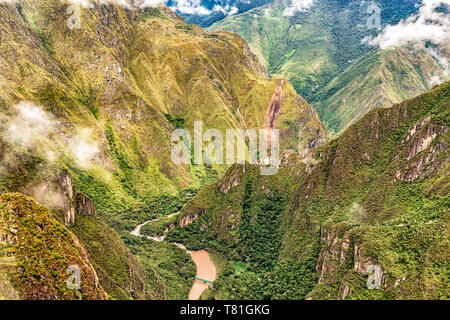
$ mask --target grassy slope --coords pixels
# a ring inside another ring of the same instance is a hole
[[[167,9],[150,9],[143,12],[127,11],[115,6],[98,7],[82,11],[82,29],[72,31],[66,27],[65,3],[57,0],[43,2],[21,1],[17,7],[3,4],[0,8],[2,23],[2,34],[14,34],[18,36],[1,42],[2,72],[0,106],[3,114],[11,114],[11,106],[21,100],[30,100],[40,105],[64,123],[64,127],[58,128],[61,133],[75,133],[75,126],[91,128],[101,147],[101,155],[91,170],[81,170],[66,157],[58,165],[71,171],[77,189],[91,198],[102,216],[115,228],[129,230],[136,224],[149,218],[152,213],[141,209],[168,197],[181,196],[179,187],[196,189],[217,179],[226,168],[214,165],[212,169],[202,166],[175,166],[170,159],[170,135],[179,125],[191,130],[195,120],[203,120],[205,128],[262,128],[266,109],[281,79],[266,79],[264,69],[239,36],[221,32],[211,35],[198,27],[188,25]],[[298,148],[298,128],[292,130],[291,123],[304,124],[301,139],[306,145],[319,132],[324,136],[324,131],[317,117],[303,99],[298,99],[290,83],[284,83],[280,124],[283,148]],[[63,153],[66,145],[52,146]],[[5,186],[12,185],[7,176]]]
[[[210,247],[224,255],[227,260],[215,285],[215,290],[207,294],[208,298],[303,299],[308,296],[315,299],[448,299],[448,229],[449,183],[448,160],[450,86],[449,81],[428,93],[390,108],[374,110],[344,132],[341,137],[329,143],[317,152],[316,160],[305,169],[305,165],[296,163],[295,157],[288,160],[277,176],[260,178],[256,167],[234,168],[218,183],[202,190],[181,210],[185,217],[200,212],[200,217],[187,227],[171,229],[168,237],[194,247]],[[366,288],[365,264],[377,264],[381,266],[384,278],[382,290],[370,290]],[[225,194],[220,187],[236,180],[237,173],[241,182]],[[415,149],[427,140],[424,150]],[[262,192],[265,188],[272,190],[273,194]],[[276,209],[270,202],[276,198]],[[418,130],[408,136],[413,127]]]
[[[17,193],[12,194],[3,194],[0,198],[0,232],[2,236],[0,244],[0,268],[3,276],[7,275],[14,289],[10,287],[8,291],[2,291],[0,295],[25,299],[105,299],[106,295],[98,280],[97,275],[88,258],[87,252],[74,235],[53,217],[51,213],[32,199]],[[67,289],[66,282],[68,278],[67,269],[71,265],[79,266],[81,273],[81,288],[76,290]],[[9,268],[4,272],[5,264],[9,260]],[[16,290],[17,294],[10,294]]]
[[[442,73],[442,69],[428,53],[417,46],[405,47],[392,50],[372,50],[359,59],[324,88],[318,92],[312,103],[329,129],[338,133],[344,130],[371,110],[377,107],[387,107],[425,92],[431,88],[431,78]]]
[[[107,226],[99,217],[93,216],[89,216],[77,215],[75,225],[69,228],[79,239],[85,246],[91,262],[97,273],[102,286],[111,298],[124,300],[133,299],[161,299],[157,292],[160,284],[154,273],[147,273],[143,265],[139,263],[122,241],[118,234],[112,229]]]
[[[361,5],[361,1],[337,1],[333,0],[317,1],[310,11],[299,13],[292,17],[283,16],[283,11],[291,2],[282,0],[250,11],[240,15],[229,17],[211,26],[209,30],[228,30],[238,33],[247,41],[254,52],[264,61],[270,75],[282,75],[292,82],[297,92],[310,101],[314,94],[357,59],[371,49],[364,45],[360,41],[366,36],[371,35],[373,31],[366,27],[367,16],[365,12],[367,7]],[[377,1],[382,9],[382,24],[394,24],[415,10],[413,1]]]

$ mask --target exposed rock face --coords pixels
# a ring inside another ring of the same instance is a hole
[[[72,179],[70,175],[65,175],[62,179],[61,184],[61,188],[63,192],[64,196],[64,205],[65,215],[64,219],[65,223],[66,226],[70,226],[74,224],[75,222],[75,212],[76,204],[75,206],[76,200],[75,191],[72,184]]]
[[[438,138],[449,131],[443,126],[430,123],[431,116],[428,116],[411,127],[408,131],[405,137],[400,143],[407,146],[406,155],[398,154],[395,158],[405,157],[408,162],[406,166],[403,170],[399,170],[395,173],[395,177],[400,180],[409,182],[429,177],[439,169],[444,167],[448,163],[450,159],[438,160],[439,156],[448,148],[448,141]]]
[[[339,233],[342,233],[342,227],[346,228],[349,226],[341,226],[331,230],[327,228],[322,229],[321,240],[326,244],[320,254],[316,267],[317,272],[320,274],[318,284],[323,283],[328,285],[336,281],[336,275],[345,270],[348,263],[352,263],[354,271],[362,275],[366,275],[370,272],[370,268],[378,269],[380,272],[381,286],[385,281],[383,268],[373,258],[365,256],[362,252],[360,245],[351,241],[349,232],[345,232],[343,236],[339,238]],[[339,299],[344,299],[353,293],[351,288],[346,282],[345,278],[341,280],[339,289],[340,295]]]
[[[201,210],[199,213],[191,214],[181,217],[178,222],[178,226],[183,227],[187,226],[193,223],[200,215],[204,213],[204,210]]]
[[[267,131],[267,144],[269,149],[271,145],[272,130],[278,129],[278,121],[279,113],[281,109],[282,105],[281,101],[282,95],[283,90],[284,80],[281,80],[272,98],[266,111],[264,122],[264,127]]]
[[[227,194],[230,190],[232,188],[239,185],[240,184],[240,180],[241,178],[239,173],[234,173],[236,174],[231,175],[231,177],[227,180],[222,183],[219,183],[220,189],[220,190],[223,194]]]
[[[77,213],[84,215],[97,215],[97,211],[96,211],[92,202],[89,198],[82,194],[76,192],[72,182],[72,178],[69,174],[65,174],[61,179],[60,184],[61,190],[63,194],[65,215],[65,225],[70,226],[75,224],[75,218]]]
[[[89,216],[97,215],[97,212],[93,205],[92,201],[87,197],[83,194],[77,193],[77,212],[81,214],[87,216],[91,215]]]

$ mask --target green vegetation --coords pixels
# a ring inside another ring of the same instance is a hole
[[[144,265],[149,275],[154,275],[158,281],[156,285],[152,284],[151,292],[156,292],[159,299],[180,300],[187,299],[196,271],[195,265],[188,254],[183,250],[179,249],[175,245],[141,238],[124,233],[122,236],[123,241],[131,250],[133,254],[142,265]]]
[[[283,16],[284,9],[290,5],[289,1],[279,0],[239,15],[229,17],[212,25],[209,30],[226,30],[238,33],[248,42],[251,48],[265,64],[270,75],[286,77],[293,84],[296,91],[309,101],[313,100],[317,92],[348,67],[357,59],[370,50],[369,46],[363,44],[361,40],[365,37],[373,35],[374,30],[370,30],[366,26],[367,17],[366,12],[367,7],[357,0],[345,1],[325,0],[316,2],[311,10],[299,13],[291,17]],[[396,23],[417,10],[412,2],[406,0],[396,1],[383,0],[376,3],[381,7],[382,21],[384,25]]]
[[[191,249],[211,248],[220,264],[219,276],[212,290],[207,290],[202,299],[303,299],[307,297],[315,299],[449,299],[447,282],[449,254],[448,223],[449,193],[448,150],[444,146],[449,139],[448,126],[449,122],[450,81],[426,94],[386,109],[373,110],[341,135],[318,150],[309,173],[292,157],[282,166],[278,175],[260,178],[257,166],[232,167],[219,182],[200,191],[181,211],[176,221],[199,214],[189,225],[170,229],[167,239],[184,243]],[[368,265],[378,265],[384,273],[381,290],[371,290],[366,287]],[[423,150],[416,148],[425,141],[430,141]],[[227,189],[233,181],[238,183]]]
[[[366,11],[371,2],[326,0],[316,1],[311,9],[305,12],[298,13],[291,17],[284,16],[283,11],[291,2],[280,0],[239,15],[229,17],[212,25],[209,31],[225,30],[235,32],[242,36],[265,65],[270,76],[285,76],[293,85],[296,91],[304,97],[319,113],[321,119],[331,132],[339,134],[375,107],[387,107],[423,93],[431,89],[432,77],[443,75],[443,70],[425,48],[405,48],[383,51],[364,44],[363,38],[373,36],[378,31],[366,28],[368,16]],[[381,10],[381,20],[383,25],[394,24],[417,10],[412,2],[407,0],[397,1],[376,1]]]
[[[310,251],[311,238],[321,236],[323,247],[318,262],[321,280],[309,295],[316,299],[448,299],[448,282],[445,275],[448,271],[448,206],[448,167],[443,163],[448,156],[448,150],[437,147],[449,139],[445,131],[449,121],[449,82],[426,94],[388,109],[378,109],[371,112],[342,134],[340,138],[325,146],[320,152],[322,161],[312,172],[309,181],[316,181],[313,185],[301,185],[289,211],[291,227],[286,230],[281,257],[291,257],[297,253]],[[370,264],[378,264],[383,271],[382,290],[368,290],[365,284],[367,280],[366,267]],[[430,130],[436,130],[437,135],[432,137],[433,142],[421,152],[412,153],[412,146],[429,137]],[[411,128],[417,128],[412,137],[408,137]],[[418,124],[425,119],[430,119],[421,128]],[[446,123],[439,119],[447,119]]]
[[[183,118],[172,118],[172,116],[168,114],[164,114],[165,118],[177,128],[184,128],[185,119]]]
[[[32,199],[18,193],[5,193],[0,198],[0,233],[2,241],[2,253],[6,251],[9,255],[11,282],[21,299],[101,299],[107,298],[104,292],[97,282],[97,275],[91,265],[84,249],[79,243],[73,234],[52,217],[51,213]],[[80,289],[69,289],[66,284],[68,278],[67,269],[71,265],[77,265],[80,269],[81,278]],[[1,257],[2,269],[6,259]]]
[[[152,219],[161,219],[142,228],[144,235],[162,235],[168,228],[167,241],[184,243],[188,249],[209,249],[218,263],[219,276],[212,289],[205,292],[203,299],[248,299],[448,299],[449,240],[448,235],[449,180],[448,161],[450,83],[443,84],[424,95],[387,108],[377,108],[385,97],[399,102],[415,92],[427,89],[424,83],[436,65],[420,50],[412,60],[409,47],[390,52],[371,51],[362,45],[359,29],[349,30],[363,18],[350,16],[356,1],[321,1],[316,10],[290,18],[282,16],[280,2],[269,7],[269,16],[258,9],[249,30],[250,14],[227,18],[223,23],[240,22],[255,52],[264,58],[270,74],[284,75],[294,83],[283,82],[279,122],[283,163],[275,176],[261,176],[258,165],[175,165],[171,160],[171,134],[176,127],[192,130],[194,122],[202,119],[205,129],[263,128],[267,109],[281,79],[267,79],[265,70],[239,36],[226,32],[208,33],[196,26],[188,25],[163,7],[146,10],[131,20],[131,13],[116,6],[100,6],[83,15],[83,28],[78,31],[66,29],[65,2],[51,1],[20,1],[20,12],[11,4],[0,4],[0,33],[15,36],[0,45],[2,80],[0,84],[0,235],[0,296],[34,299],[87,299],[102,298],[125,299],[181,299],[187,296],[196,269],[188,255],[173,245],[132,236],[129,232],[139,224]],[[61,210],[53,214],[29,197],[14,192],[39,195],[36,186],[57,186],[63,172],[70,173],[76,191],[91,199],[99,215],[76,215],[76,223],[69,228],[63,227]],[[7,120],[15,111],[13,106],[21,100],[35,102],[59,123],[56,129],[44,134],[38,145],[17,147],[6,134]],[[72,144],[65,144],[78,130],[89,128],[100,152],[85,166],[76,161]],[[316,97],[324,118],[328,108],[339,115],[327,118],[329,126],[339,131],[359,119],[336,139],[320,147],[328,139],[316,112],[296,93],[293,86],[307,97]],[[368,84],[353,96],[364,101],[374,87],[382,89],[369,108],[356,109],[342,102],[346,91],[355,84],[353,76]],[[400,1],[381,1],[389,23],[414,10]],[[382,290],[375,291],[365,288],[367,266],[376,263],[383,271]],[[65,285],[69,264],[80,264],[83,280],[81,290],[70,291]],[[342,20],[340,13],[347,8],[352,24]],[[399,83],[407,83],[411,91],[398,92]],[[404,6],[405,11],[391,14],[397,6]],[[379,73],[393,76],[391,83]],[[379,72],[368,72],[380,64]]]
[[[132,254],[115,231],[107,226],[99,217],[93,216],[85,216],[78,214],[76,218],[76,224],[69,228],[85,246],[90,260],[98,275],[100,283],[111,298],[124,300],[133,299],[157,299],[162,297],[157,295],[158,280],[153,273],[148,273],[143,266]]]

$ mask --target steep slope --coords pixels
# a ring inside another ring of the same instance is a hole
[[[51,213],[32,199],[20,194],[3,194],[0,198],[0,274],[6,278],[2,280],[0,296],[5,296],[9,298],[34,299],[106,299],[106,293],[100,285],[96,272],[88,258],[87,253],[76,237],[53,217]],[[69,266],[76,266],[80,273],[79,289],[70,289],[66,283],[74,269],[68,274]],[[5,282],[10,282],[9,290],[5,292]]]
[[[376,108],[350,127],[338,138],[328,143],[317,152],[316,157],[305,164],[294,154],[286,153],[279,174],[271,177],[262,177],[255,166],[237,166],[230,169],[226,176],[217,183],[202,190],[184,207],[179,216],[167,222],[169,239],[179,241],[193,248],[206,247],[221,254],[225,267],[209,296],[218,298],[263,299],[449,299],[447,273],[449,257],[449,165],[450,81],[423,95],[388,108]],[[370,276],[370,284],[380,286],[378,290],[368,288],[369,266],[378,273]]]
[[[228,167],[219,165],[175,165],[171,160],[171,134],[175,129],[184,128],[192,132],[194,121],[203,121],[204,130],[214,127],[222,131],[237,128],[263,128],[268,120],[271,128],[280,130],[281,148],[299,150],[307,158],[310,149],[325,143],[327,136],[316,112],[296,93],[291,84],[283,79],[267,79],[266,71],[239,36],[225,32],[209,33],[196,26],[187,25],[181,18],[165,7],[143,10],[98,4],[88,9],[80,9],[80,29],[72,28],[68,2],[60,0],[38,1],[21,0],[0,5],[0,193],[20,192],[31,196],[51,210],[55,217],[77,236],[98,275],[99,282],[109,297],[117,299],[181,299],[187,296],[195,271],[192,261],[185,252],[173,246],[135,238],[128,233],[139,223],[178,211],[202,186],[216,181]],[[15,297],[8,284],[6,293]]]
[[[67,29],[67,2],[52,0],[43,2],[27,1],[0,5],[1,35],[1,89],[0,105],[3,115],[3,128],[7,130],[9,122],[24,106],[17,103],[25,100],[37,105],[55,125],[55,130],[47,134],[38,151],[22,144],[18,163],[31,148],[33,157],[42,158],[42,153],[52,154],[52,161],[70,171],[77,189],[92,199],[101,215],[117,228],[130,230],[138,223],[151,217],[147,207],[156,204],[156,210],[163,212],[167,209],[159,205],[168,197],[184,197],[179,188],[196,189],[218,178],[227,167],[213,165],[213,167],[176,165],[171,161],[171,134],[177,127],[192,130],[194,121],[203,121],[204,129],[216,128],[224,132],[227,128],[263,128],[267,108],[282,79],[267,79],[265,70],[239,36],[223,32],[210,34],[195,26],[188,25],[166,7],[152,8],[142,11],[135,8],[127,9],[112,5],[81,9],[81,29]],[[282,149],[304,148],[313,140],[320,144],[326,136],[318,117],[309,105],[297,95],[289,82],[284,82],[278,115]],[[89,127],[88,140],[99,150],[82,166],[76,161],[85,150],[80,151],[66,143],[73,136],[78,138]],[[2,139],[6,149],[12,149],[11,140],[3,130]],[[14,179],[3,177],[4,186],[10,189]]]
[[[170,7],[182,17],[188,23],[196,24],[202,27],[208,27],[215,22],[222,20],[228,16],[243,13],[260,6],[273,2],[273,0],[254,0],[250,1],[234,0],[201,0],[198,5],[184,6],[183,1],[169,0],[165,4]],[[179,2],[182,2],[181,6]]]
[[[348,68],[317,93],[311,103],[318,111],[321,118],[327,125],[329,129],[337,133],[341,132],[368,112],[377,107],[389,107],[393,104],[418,95],[427,91],[433,86],[433,79],[440,76],[443,72],[442,68],[431,56],[426,49],[422,48],[418,44],[396,49],[386,50],[372,50],[356,61]]]
[[[235,32],[242,36],[249,44],[250,48],[259,56],[267,68],[269,75],[286,77],[294,86],[298,93],[310,101],[314,94],[323,87],[365,53],[372,49],[360,41],[365,37],[378,32],[376,28],[369,28],[367,22],[373,13],[370,9],[371,1],[364,2],[356,0],[329,0],[313,1],[311,7],[291,14],[286,14],[285,10],[291,6],[292,2],[287,0],[278,0],[273,3],[249,11],[243,14],[229,17],[211,26],[209,30],[227,30]],[[415,1],[406,0],[398,1],[387,1],[376,1],[381,11],[381,27],[390,24],[394,24],[417,10]]]

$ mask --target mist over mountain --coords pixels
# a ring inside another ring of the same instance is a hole
[[[229,17],[211,26],[209,30],[228,30],[240,34],[249,44],[251,49],[256,53],[267,68],[269,75],[287,77],[293,84],[295,89],[319,111],[321,118],[332,132],[338,133],[349,124],[357,120],[369,110],[375,107],[386,107],[429,90],[433,85],[448,79],[448,62],[450,58],[444,47],[448,45],[450,37],[450,24],[446,1],[338,1],[319,0],[304,2],[278,1],[237,16]],[[361,75],[372,77],[379,73],[380,60],[373,58],[375,49],[382,50],[376,55],[383,56],[390,55],[394,67],[385,69],[376,81],[362,80]],[[417,44],[417,50],[406,50],[397,48],[408,45],[411,40]],[[354,89],[341,87],[344,82],[354,84]],[[383,53],[384,50],[392,51],[400,50],[396,53]],[[352,99],[345,98],[343,94],[351,95]],[[419,59],[413,56],[417,53],[421,55]],[[403,85],[395,84],[397,78]],[[415,84],[405,84],[414,80]],[[393,70],[402,66],[402,70]],[[375,99],[373,93],[378,93]],[[427,50],[420,50],[425,46]]]
[[[290,1],[172,1],[164,4],[157,0],[0,0],[0,299],[75,300],[181,300],[185,299],[316,300],[448,300],[450,178],[449,167],[450,82],[448,78],[449,45],[447,0],[401,1],[312,0]]]
[[[196,24],[202,27],[208,27],[215,22],[222,20],[226,17],[243,13],[257,7],[273,2],[275,0],[202,0],[197,2],[192,1],[195,5],[184,4],[190,1],[169,0],[166,4],[173,9],[184,18],[186,22]]]

